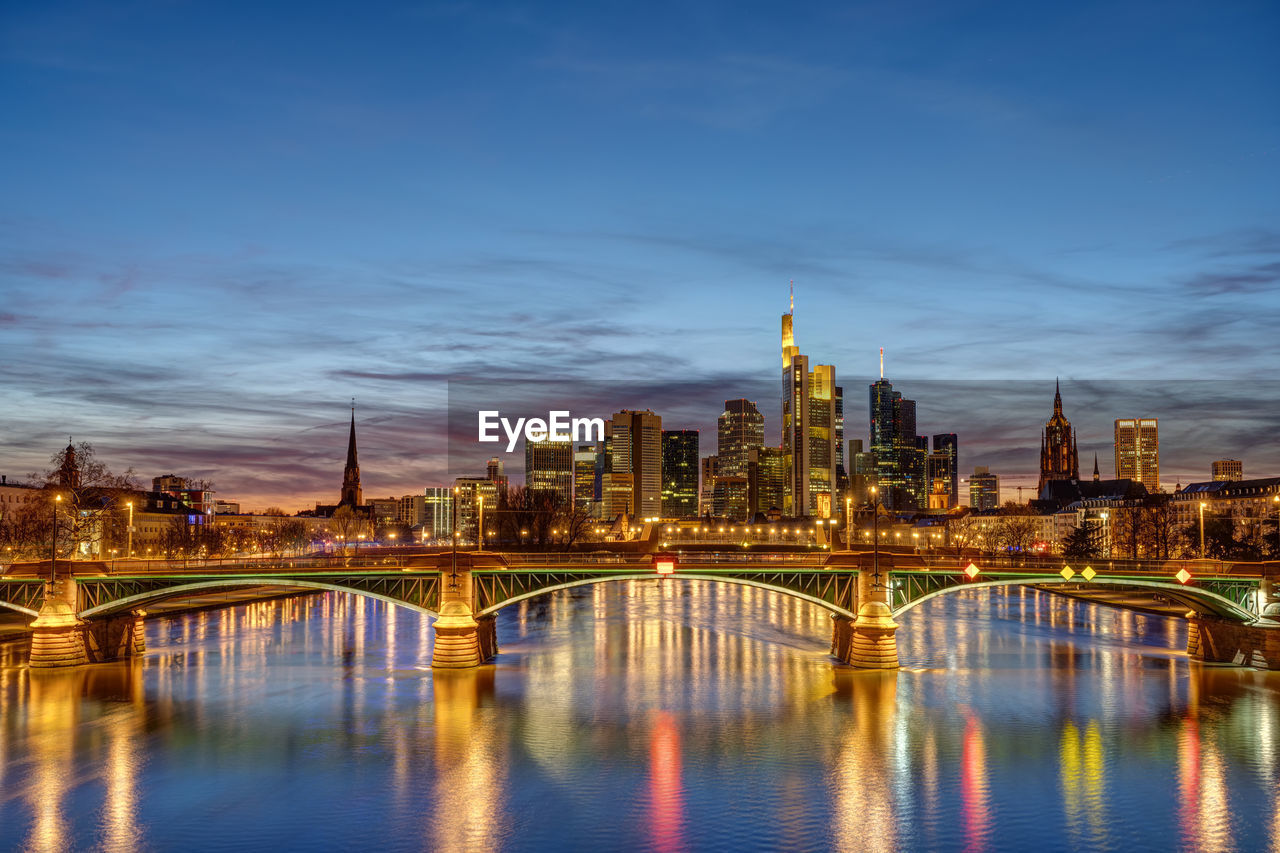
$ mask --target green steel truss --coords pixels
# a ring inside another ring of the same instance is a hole
[[[38,612],[45,595],[45,582],[39,579],[29,578],[6,578],[0,585],[0,602],[5,608],[21,612],[34,613]]]
[[[659,577],[651,570],[636,566],[570,570],[566,569],[512,569],[474,570],[472,574],[475,612],[492,612],[516,600],[527,598],[553,588],[626,579],[648,579]],[[731,568],[708,568],[681,566],[676,577],[682,579],[700,579],[736,582],[798,594],[825,604],[831,610],[854,612],[856,602],[857,570],[809,568],[789,569]]]
[[[1202,593],[1209,593],[1224,598],[1237,608],[1247,611],[1251,604],[1250,597],[1260,586],[1260,578],[1213,576],[1194,578],[1192,583],[1183,585],[1166,575],[1146,574],[1096,574],[1089,582],[1077,573],[1069,581],[1054,572],[982,571],[972,580],[960,571],[891,571],[890,576],[890,607],[896,613],[927,596],[952,587],[999,584],[1016,585],[1041,585],[1086,591],[1091,588],[1128,588],[1162,596],[1173,602],[1182,603],[1199,612],[1239,620],[1250,614],[1244,614]]]
[[[78,611],[85,616],[104,615],[176,596],[250,587],[346,590],[438,613],[442,588],[452,582],[449,571],[376,569],[336,571],[263,571],[248,573],[189,573],[165,575],[77,577]],[[1054,572],[983,571],[972,581],[958,570],[885,571],[891,608],[896,612],[943,590],[970,585],[1015,584],[1050,584],[1073,588],[1132,586],[1204,612],[1237,619],[1243,619],[1261,579],[1238,576],[1201,576],[1184,586],[1161,574],[1097,574],[1090,583],[1078,575],[1066,583]],[[737,582],[794,594],[820,604],[837,613],[857,612],[857,568],[817,567],[706,566],[681,564],[676,578]],[[644,565],[593,566],[472,570],[473,608],[477,614],[494,612],[507,604],[561,587],[615,580],[657,577]],[[0,603],[22,612],[37,613],[44,594],[44,582],[34,578],[7,578],[0,582]]]
[[[406,604],[435,613],[439,608],[440,574],[434,571],[418,572],[357,571],[353,572],[262,572],[250,574],[192,574],[157,576],[77,578],[78,609],[81,614],[111,612],[113,603],[120,603],[119,609],[138,607],[170,597],[254,586],[307,589],[331,589],[346,590]]]

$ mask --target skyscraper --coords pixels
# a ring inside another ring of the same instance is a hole
[[[916,401],[903,398],[883,376],[869,386],[870,430],[870,448],[875,457],[879,494],[886,507],[897,510],[922,508],[927,506],[927,492],[925,462],[927,455],[927,438],[916,435]]]
[[[529,490],[544,491],[554,491],[559,495],[566,506],[572,501],[574,473],[572,445],[570,441],[525,441],[525,478],[526,486]]]
[[[632,478],[633,498],[631,503],[633,515],[644,518],[662,516],[662,418],[649,410],[638,411],[624,410],[614,414],[606,426],[606,437],[610,442],[610,469],[613,474],[629,474]]]
[[[594,512],[599,509],[599,478],[597,469],[600,450],[596,444],[579,444],[573,453],[573,497],[575,506]]]
[[[1059,384],[1055,382],[1054,412],[1046,423],[1042,441],[1040,475],[1037,491],[1042,493],[1046,483],[1051,480],[1064,479],[1079,480],[1079,471],[1077,445],[1071,425],[1064,415]]]
[[[663,482],[661,502],[662,510],[661,515],[665,518],[685,518],[696,517],[698,512],[699,456],[699,434],[697,430],[663,430],[662,435],[662,474]]]
[[[701,482],[699,498],[699,515],[707,516],[712,514],[715,483],[718,475],[719,457],[715,455],[711,455],[701,458]]]
[[[974,511],[993,510],[998,508],[1000,499],[999,480],[998,476],[990,473],[987,466],[975,467],[969,483],[969,494],[970,506]]]
[[[505,465],[501,458],[496,456],[490,458],[486,467],[486,476],[490,481],[494,482],[499,492],[506,492],[508,485],[508,479],[505,473]]]
[[[424,506],[425,516],[423,521],[426,538],[433,540],[447,540],[452,522],[452,490],[448,487],[425,487],[424,492]]]
[[[808,357],[800,353],[794,342],[793,309],[782,316],[782,448],[787,475],[783,515],[795,517],[813,516],[827,517],[831,515],[836,479],[836,457],[835,368],[831,365],[817,365],[810,371]]]
[[[717,454],[720,458],[719,473],[724,476],[745,476],[751,448],[761,447],[764,443],[764,418],[754,402],[745,399],[725,400],[724,410],[717,420]]]
[[[758,513],[781,512],[786,480],[785,458],[780,447],[759,447],[752,449],[748,463],[748,511],[752,519]]]
[[[1158,419],[1153,418],[1115,419],[1115,467],[1117,479],[1140,480],[1151,494],[1159,490]]]
[[[948,509],[959,506],[958,450],[958,439],[955,433],[933,434],[933,451],[929,458],[929,508]],[[945,496],[945,500],[938,499],[940,495]]]

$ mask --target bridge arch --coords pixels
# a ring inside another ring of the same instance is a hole
[[[489,606],[478,612],[476,616],[489,616],[508,606],[549,593],[570,588],[620,581],[667,579],[719,582],[753,587],[768,591],[787,595],[816,605],[832,613],[852,620],[857,616],[850,611],[811,595],[783,586],[723,575],[705,575],[694,572],[679,572],[668,575],[656,575],[652,570],[641,573],[614,575],[580,579],[527,591]]]
[[[201,581],[153,590],[113,600],[85,610],[77,614],[82,619],[104,616],[139,608],[165,600],[191,595],[204,591],[212,591],[238,587],[258,587],[341,592],[373,599],[424,614],[434,619],[438,616],[436,612],[400,599],[365,590],[333,583],[287,578],[260,578],[232,578]]]
[[[1162,581],[1127,579],[1096,579],[1089,582],[1089,586],[1104,586],[1114,588],[1142,588],[1157,591],[1171,599],[1185,605],[1189,610],[1206,611],[1210,614],[1241,623],[1250,623],[1257,620],[1257,615],[1241,607],[1224,596],[1201,588],[1177,586]],[[1054,577],[1021,577],[959,583],[933,591],[910,601],[893,611],[894,618],[900,617],[912,609],[933,598],[965,590],[1017,586],[1080,586],[1080,581]]]

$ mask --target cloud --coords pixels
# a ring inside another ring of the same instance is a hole
[[[1216,296],[1226,294],[1243,294],[1274,293],[1280,284],[1280,261],[1272,261],[1233,271],[1204,272],[1184,280],[1184,287],[1196,296]]]

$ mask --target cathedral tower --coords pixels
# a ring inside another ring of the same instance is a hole
[[[1076,442],[1070,422],[1064,417],[1059,384],[1055,381],[1054,413],[1046,424],[1042,441],[1040,476],[1038,490],[1042,492],[1047,481],[1064,479],[1079,480],[1078,456]]]

